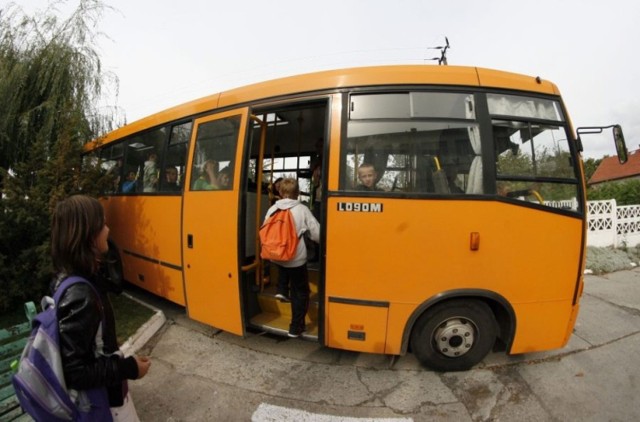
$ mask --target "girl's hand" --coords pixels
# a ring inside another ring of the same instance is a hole
[[[150,359],[146,356],[135,356],[135,358],[138,368],[138,379],[140,379],[144,377],[147,373],[151,364],[151,363]]]

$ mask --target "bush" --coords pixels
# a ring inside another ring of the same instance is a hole
[[[587,259],[586,268],[596,274],[601,274],[633,268],[640,260],[640,248],[636,246],[634,247],[617,249],[610,247],[587,247]]]
[[[638,204],[640,196],[640,180],[626,180],[628,181],[614,182],[607,182],[588,188],[587,193],[588,200],[606,200],[615,199],[617,205],[621,206],[626,205],[634,205]]]

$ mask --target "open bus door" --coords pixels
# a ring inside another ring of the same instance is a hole
[[[196,120],[194,133],[195,141],[189,154],[188,167],[191,171],[184,189],[183,216],[183,241],[184,280],[188,314],[190,318],[238,335],[244,335],[244,328],[239,278],[238,247],[240,181],[241,167],[238,160],[247,125],[247,108],[203,117]],[[217,180],[213,183],[209,176],[201,174],[203,166],[212,166],[216,171],[210,173],[223,173],[230,170],[228,187]]]

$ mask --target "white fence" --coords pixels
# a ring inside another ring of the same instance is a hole
[[[587,244],[590,246],[597,246],[602,247],[611,246],[615,247],[634,246],[640,244],[640,205],[620,206],[616,206],[616,200],[608,200],[606,201],[588,201],[588,221]]]

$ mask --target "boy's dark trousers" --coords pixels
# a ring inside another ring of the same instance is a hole
[[[306,263],[301,266],[290,268],[279,266],[280,273],[279,284],[286,283],[290,285],[290,294],[292,314],[292,319],[290,324],[289,333],[294,334],[301,334],[305,329],[305,318],[309,304],[310,291],[308,279],[308,273]]]

